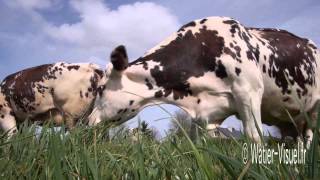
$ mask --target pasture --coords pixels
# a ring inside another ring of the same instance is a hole
[[[45,125],[41,132],[36,132],[36,128],[25,123],[21,126],[18,134],[8,141],[1,135],[0,146],[0,179],[243,179],[295,179],[316,178],[319,174],[319,154],[320,156],[318,133],[315,133],[313,146],[306,153],[306,160],[305,164],[290,165],[281,163],[277,160],[270,164],[260,164],[252,163],[249,158],[248,163],[243,164],[242,152],[244,143],[250,143],[248,139],[244,137],[239,140],[229,139],[212,139],[204,132],[192,141],[183,129],[182,135],[172,134],[160,141],[138,132],[137,139],[133,140],[127,132],[120,131],[109,139],[105,134],[110,126],[102,125],[92,128],[87,128],[79,126],[67,134],[64,130],[56,131],[49,125]],[[277,148],[278,140],[270,139],[265,142],[269,148]],[[296,142],[285,142],[287,148],[296,148]]]
[[[320,7],[320,0],[299,1],[295,0],[242,1],[230,0],[185,1],[171,0],[156,1],[82,0],[13,0],[0,2],[0,171],[0,180],[33,179],[64,179],[87,180],[114,179],[171,180],[194,179],[198,180],[225,179],[320,179],[320,65],[320,52],[318,46],[320,42]],[[242,121],[242,134],[236,130],[237,138],[232,138],[212,127],[218,127],[227,118],[234,115]],[[168,127],[165,123],[150,128],[144,120],[133,130],[128,121],[138,115],[146,120],[156,119],[152,123],[164,120],[172,123],[165,137],[156,137],[157,133]],[[261,132],[265,124],[278,126],[277,132],[293,136],[299,135],[300,140],[263,137],[267,131]],[[159,104],[169,104],[178,107],[190,116],[182,118],[171,114]],[[143,117],[142,108],[158,105],[166,114],[168,118],[153,113]],[[192,124],[192,119],[203,120]],[[35,121],[43,127],[35,126]],[[125,128],[124,121],[130,125]],[[195,124],[203,127],[195,128]]]

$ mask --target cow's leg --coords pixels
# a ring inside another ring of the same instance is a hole
[[[311,120],[311,124],[309,126],[306,119],[306,118],[304,114],[301,114],[296,117],[295,118],[294,123],[297,125],[295,125],[291,122],[281,122],[275,125],[281,130],[282,139],[285,139],[285,137],[289,136],[295,139],[298,144],[305,144],[308,150],[310,146],[313,138],[313,133],[312,129],[315,125],[316,115],[316,113],[308,113],[308,117],[309,116]]]
[[[281,133],[285,135],[293,137],[296,141],[296,143],[302,146],[303,146],[306,141],[304,141],[305,136],[306,134],[306,130],[308,126],[307,122],[305,119],[305,118],[304,114],[301,114],[297,116],[294,121],[295,125],[294,124],[289,122],[288,124],[283,124],[281,128]],[[292,132],[297,132],[295,133],[290,133]],[[284,136],[283,139],[285,138]],[[283,132],[285,133],[282,133]]]
[[[218,128],[226,118],[222,118],[222,119],[209,120],[206,127],[207,130],[213,130]]]
[[[235,84],[233,88],[234,97],[238,112],[240,117],[243,122],[244,131],[247,136],[251,138],[256,142],[261,142],[261,139],[258,130],[259,127],[260,132],[263,132],[261,118],[261,104],[263,92],[263,88],[256,88],[255,90],[249,87],[247,83],[246,85],[241,84]]]
[[[37,121],[41,120],[43,122],[53,122],[55,126],[60,126],[64,123],[64,119],[62,111],[61,113],[58,109],[51,109],[43,113],[37,115],[32,118],[32,120]]]
[[[76,124],[76,121],[82,117],[82,116],[88,112],[85,111],[89,109],[88,106],[89,103],[85,103],[82,101],[76,98],[72,98],[64,100],[64,103],[55,103],[56,105],[56,107],[61,113],[62,111],[64,123],[67,129],[70,130],[74,128]],[[55,118],[60,119],[59,115]]]
[[[96,125],[102,121],[100,117],[101,113],[101,112],[98,108],[94,108],[90,115],[88,117],[88,125],[90,126],[94,126]]]
[[[75,126],[76,125],[76,121],[75,118],[74,118],[71,116],[66,115],[64,119],[65,119],[65,123],[66,127],[68,130],[72,130]]]
[[[7,133],[7,135],[9,138],[17,132],[16,120],[14,116],[10,113],[11,111],[11,109],[6,106],[7,107],[3,107],[2,105],[2,108],[0,112],[0,125],[3,131]]]
[[[50,112],[50,119],[54,121],[53,122],[56,124],[54,125],[60,126],[63,122],[63,114],[57,110],[53,110],[51,111]]]
[[[317,120],[318,116],[317,118],[318,113],[315,109],[313,112],[309,113],[309,116],[311,120],[310,124],[308,126],[306,122],[305,125],[306,123],[304,131],[306,147],[308,149],[310,148],[313,138],[313,129],[317,130],[316,123],[317,125]],[[315,106],[318,107],[318,106],[319,105]]]
[[[298,134],[297,139],[297,143],[303,144],[304,142],[305,144],[307,149],[309,149],[311,145],[313,138],[313,129],[317,128],[316,127],[317,115],[318,113],[314,110],[308,113],[308,116],[310,119],[309,125],[304,114],[299,115],[296,119],[295,121],[297,128]]]
[[[77,120],[81,120],[81,118],[86,116],[89,112],[91,110],[90,108],[94,99],[94,98],[90,96],[85,98],[81,97],[77,94],[70,94],[68,98],[59,98],[59,94],[55,94],[54,96],[55,106],[60,112],[63,112],[64,123],[69,130],[74,128],[75,125]]]
[[[305,134],[306,148],[309,149],[311,145],[313,137],[313,134],[312,129],[308,128],[307,127]]]
[[[73,129],[78,121],[83,120],[80,118],[83,118],[88,112],[90,103],[89,105],[89,103],[85,104],[85,103],[79,101],[78,103],[75,101],[70,101],[62,106],[62,109],[64,113],[64,121],[67,128],[69,130]],[[77,105],[77,104],[81,104],[82,105]]]
[[[271,124],[277,126],[279,129],[281,133],[281,136],[282,140],[285,140],[286,137],[291,137],[298,140],[299,138],[299,136],[302,137],[301,135],[302,130],[297,129],[295,125],[291,122],[283,122],[279,120],[280,121],[274,124]],[[299,125],[296,126],[299,127]],[[301,138],[299,139],[303,140]]]

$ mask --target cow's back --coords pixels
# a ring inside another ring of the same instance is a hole
[[[312,109],[319,98],[318,83],[319,85],[317,61],[319,63],[319,55],[316,46],[310,41],[283,30],[273,29],[250,28],[243,25],[234,19],[226,17],[207,17],[207,18],[195,20],[181,27],[178,31],[150,50],[142,57],[131,63],[130,66],[141,66],[141,71],[150,69],[150,73],[158,86],[165,89],[164,95],[167,96],[172,93],[175,100],[186,98],[208,90],[216,93],[232,91],[232,85],[231,81],[244,81],[255,89],[259,88],[262,81],[264,88],[262,106],[262,117],[265,122],[271,120],[282,120],[289,121],[286,109],[294,116],[300,114],[302,104],[304,109],[308,111]],[[195,104],[202,113],[201,106]],[[155,64],[149,63],[149,61],[155,62]]]
[[[98,91],[98,85],[103,73],[97,65],[89,64],[72,64],[61,62],[59,63],[43,65],[23,70],[14,74],[10,75],[4,79],[1,85],[1,92],[11,108],[13,113],[17,119],[22,120],[28,118],[38,120],[43,120],[38,118],[40,118],[55,114],[63,116],[68,115],[74,118],[77,118],[86,113],[91,105]]]
[[[40,66],[29,68],[10,75],[6,77],[3,81],[1,85],[1,91],[5,96],[8,103],[13,106],[14,109],[19,109],[26,113],[34,110],[35,107],[36,97],[38,93],[43,94],[50,88],[47,86],[42,86],[42,85],[46,79],[50,79],[52,78],[49,71],[53,64],[46,64]]]
[[[300,114],[302,109],[309,112],[313,110],[319,98],[319,69],[318,65],[320,61],[319,57],[319,52],[314,43],[307,39],[299,37],[291,33],[284,30],[260,28],[247,28],[249,32],[256,38],[260,46],[260,51],[263,55],[263,58],[258,62],[263,75],[265,89],[262,104],[262,117],[267,119],[276,121],[281,120],[288,120],[287,110],[293,117]]]

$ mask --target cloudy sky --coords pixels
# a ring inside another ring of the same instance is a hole
[[[9,74],[27,67],[58,61],[77,62],[94,62],[104,68],[108,61],[110,51],[119,44],[126,44],[131,60],[141,55],[184,24],[192,20],[209,16],[229,16],[239,20],[243,25],[258,27],[270,27],[281,28],[311,39],[317,44],[320,45],[320,0],[314,0],[200,0],[164,0],[144,1],[122,0],[32,0],[0,0],[0,80]],[[153,108],[140,113],[142,117],[149,119],[158,119],[162,113]],[[166,127],[165,123],[157,121],[153,126]],[[170,110],[175,109],[170,106]]]

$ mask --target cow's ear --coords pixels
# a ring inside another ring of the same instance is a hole
[[[126,69],[128,66],[128,57],[127,55],[125,46],[121,45],[120,45],[113,50],[111,54],[111,63],[113,64],[113,68],[118,71],[122,71]]]

